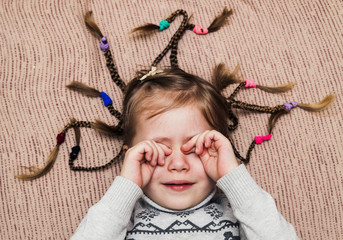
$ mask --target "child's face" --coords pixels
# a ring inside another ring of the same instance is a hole
[[[132,144],[134,145],[144,140],[152,140],[163,144],[172,149],[172,155],[166,156],[164,166],[157,166],[148,185],[143,190],[146,195],[152,200],[158,204],[169,209],[180,210],[189,208],[195,206],[207,197],[214,188],[215,184],[207,175],[200,159],[194,152],[188,153],[181,152],[181,146],[191,139],[192,137],[205,131],[212,129],[202,114],[195,105],[188,105],[183,107],[170,110],[148,119],[145,113],[138,119],[136,127],[136,134],[133,139]]]

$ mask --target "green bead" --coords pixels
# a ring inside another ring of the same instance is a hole
[[[170,25],[168,21],[167,20],[163,20],[160,22],[160,26],[159,31],[161,31],[168,28]]]

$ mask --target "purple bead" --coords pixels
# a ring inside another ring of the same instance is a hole
[[[105,35],[104,37],[102,37],[100,45],[102,51],[104,52],[108,50],[109,49],[109,45],[106,37]]]
[[[295,101],[291,101],[293,102],[287,103],[282,104],[285,106],[288,111],[289,111],[293,108],[294,108],[299,104]]]

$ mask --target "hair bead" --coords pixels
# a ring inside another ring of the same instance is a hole
[[[295,101],[293,101],[291,102],[282,104],[286,107],[287,112],[288,111],[289,111],[294,108],[297,107],[298,103]]]
[[[109,48],[109,44],[107,40],[106,36],[103,36],[101,39],[100,47],[103,52],[106,52]]]
[[[208,33],[209,32],[207,28],[204,28],[197,24],[196,24],[193,29],[193,32],[199,35],[204,35]]]
[[[170,25],[170,24],[167,20],[163,20],[160,22],[159,31],[163,31],[163,30],[168,28]]]
[[[264,141],[271,139],[272,135],[270,134],[263,136],[255,136],[254,141],[255,139],[256,144],[260,144]]]
[[[111,104],[113,103],[111,99],[105,92],[101,92],[101,93],[100,95],[103,100],[104,104],[106,107]]]
[[[256,88],[257,84],[257,83],[250,79],[246,79],[245,82],[245,84],[246,82],[245,87],[249,87]]]
[[[72,152],[70,154],[70,158],[71,160],[75,160],[77,157],[80,151],[80,147],[81,146],[77,145],[72,148]]]
[[[57,139],[57,143],[58,145],[62,144],[65,140],[65,132],[62,132],[58,134],[56,138]]]

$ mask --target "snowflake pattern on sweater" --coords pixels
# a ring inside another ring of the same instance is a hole
[[[231,207],[226,197],[222,194],[217,194],[214,192],[198,205],[190,209],[179,211],[169,210],[158,205],[145,196],[140,199],[133,212],[130,225],[127,232],[127,239],[132,239],[136,240],[141,239],[205,239],[209,238],[213,239],[227,239],[234,240],[239,239],[239,223],[235,217],[233,216]]]

